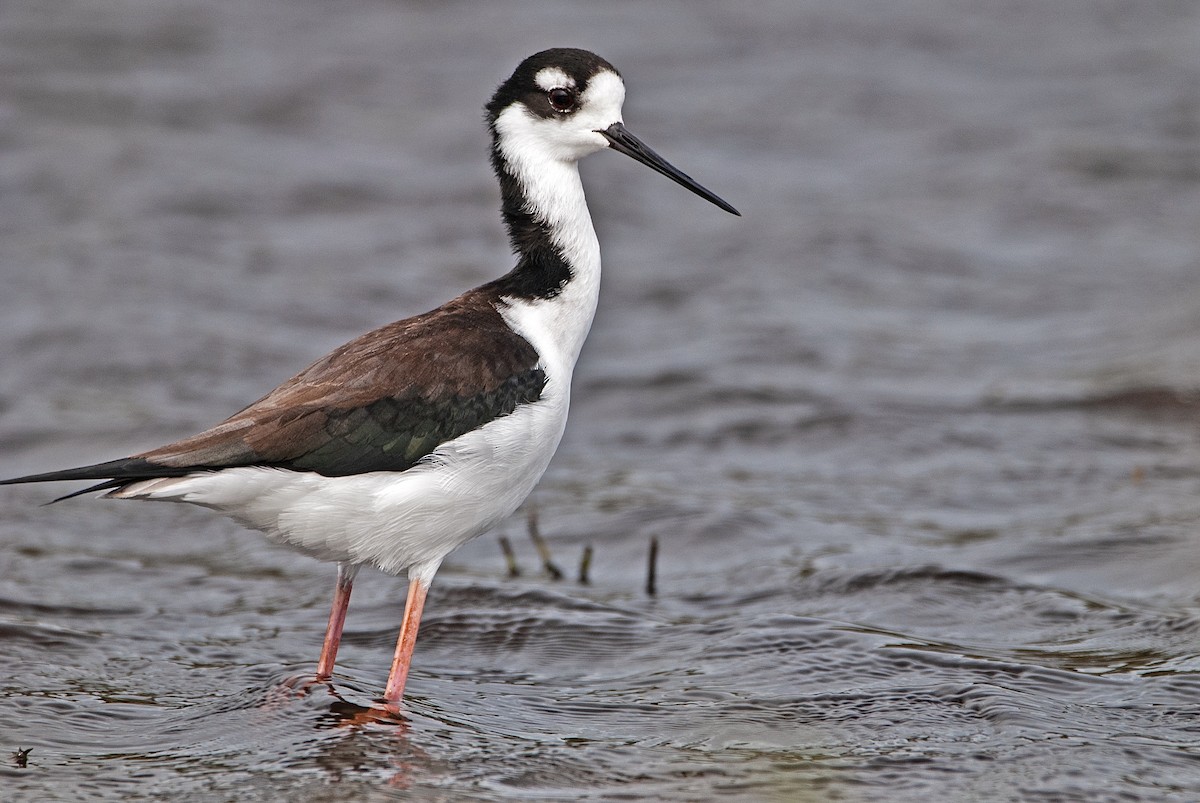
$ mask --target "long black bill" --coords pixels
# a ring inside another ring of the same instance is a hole
[[[740,212],[731,205],[670,164],[625,128],[622,123],[618,122],[597,132],[606,138],[614,150],[629,156],[672,180],[728,212],[740,216]]]

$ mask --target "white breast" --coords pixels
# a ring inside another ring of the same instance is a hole
[[[510,301],[500,310],[506,321],[538,350],[547,379],[541,398],[443,445],[405,472],[375,472],[338,478],[267,467],[241,467],[134,483],[109,495],[113,497],[185,502],[216,509],[280,542],[322,559],[371,564],[393,575],[404,571],[429,581],[447,553],[511,515],[528,496],[548,466],[565,429],[574,361],[595,305],[576,293],[573,281],[562,294],[548,301]],[[564,315],[582,331],[579,337],[561,338]]]

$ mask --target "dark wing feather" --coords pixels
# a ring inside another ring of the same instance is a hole
[[[270,466],[337,476],[374,471],[404,471],[440,445],[539,398],[546,381],[536,350],[507,326],[487,296],[476,289],[431,312],[385,326],[347,343],[217,426],[196,435],[123,460],[1,481],[0,484],[90,479],[107,481],[82,492],[118,487],[131,481],[248,465]]]
[[[87,466],[8,479],[0,480],[0,485],[58,481],[105,480],[100,483],[51,500],[57,502],[91,492],[116,488],[136,480],[186,475],[189,471],[181,469],[172,469],[137,458],[126,458]]]

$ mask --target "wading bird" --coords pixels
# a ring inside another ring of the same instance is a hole
[[[576,164],[583,157],[608,148],[630,156],[732,214],[739,212],[654,153],[622,125],[625,85],[616,69],[595,54],[579,49],[551,49],[525,59],[486,105],[492,164],[500,185],[503,218],[518,262],[513,270],[426,313],[386,325],[348,342],[214,428],[161,447],[110,462],[0,481],[4,484],[76,480],[99,482],[61,499],[99,490],[111,498],[185,502],[217,510],[279,542],[338,565],[334,601],[315,677],[331,678],[356,571],[364,564],[410,579],[407,602],[383,702],[386,711],[399,710],[426,593],[445,555],[515,512],[543,475],[565,429],[573,369],[596,309],[601,272],[600,253]]]

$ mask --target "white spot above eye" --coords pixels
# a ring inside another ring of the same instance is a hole
[[[546,91],[557,88],[575,88],[575,81],[561,69],[557,67],[545,67],[536,74],[535,81],[540,88]]]
[[[591,78],[581,100],[581,105],[593,110],[604,122],[593,127],[604,128],[612,123],[621,121],[621,110],[625,96],[625,87],[621,77],[610,71],[601,71]]]

